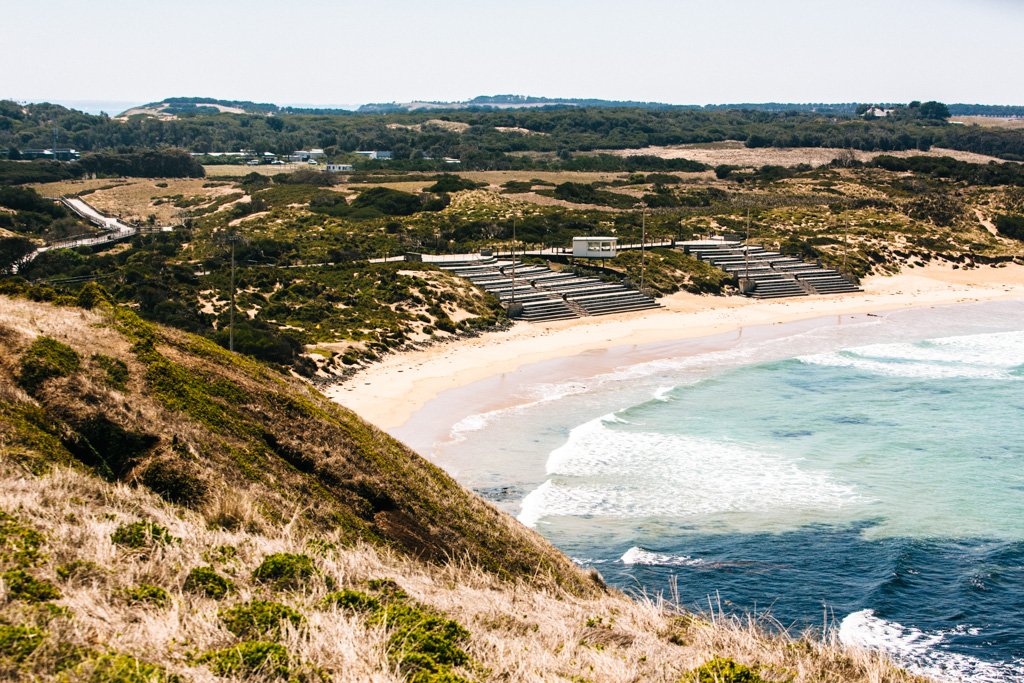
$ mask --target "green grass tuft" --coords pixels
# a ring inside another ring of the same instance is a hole
[[[170,602],[170,595],[166,590],[158,586],[147,584],[140,584],[125,591],[125,596],[130,604],[141,605],[148,605],[161,608],[167,606]]]
[[[278,589],[293,589],[302,585],[316,574],[316,570],[310,557],[302,554],[277,553],[266,557],[257,569],[253,573],[253,579],[259,582],[269,584]]]
[[[78,353],[69,346],[49,337],[38,337],[29,347],[22,358],[19,374],[17,379],[20,386],[30,393],[36,393],[48,379],[69,376],[80,368],[81,359]]]
[[[176,540],[165,528],[152,522],[140,521],[119,526],[111,536],[111,540],[114,544],[133,549],[141,549],[150,547],[154,545],[163,545],[168,544]]]
[[[183,585],[185,591],[201,594],[214,599],[221,599],[236,589],[233,582],[217,573],[211,566],[194,567],[189,573]]]
[[[88,659],[61,676],[58,680],[79,683],[184,683],[184,679],[180,676],[168,672],[160,666],[141,661],[129,655],[117,653],[107,653]]]
[[[13,625],[0,624],[0,657],[4,657],[19,663],[23,661],[37,649],[45,636],[45,632],[32,627]]]
[[[289,678],[291,671],[289,664],[289,653],[285,647],[277,643],[258,641],[243,642],[237,646],[206,653],[199,657],[197,661],[208,666],[212,672],[219,676],[230,676],[242,679],[256,679],[263,678],[280,679]]]
[[[237,637],[245,639],[262,638],[276,638],[281,634],[282,622],[286,621],[296,627],[300,626],[303,621],[302,615],[290,607],[271,601],[254,600],[250,602],[234,606],[220,611],[219,615],[226,628]]]
[[[679,683],[766,683],[755,670],[745,665],[736,662],[730,658],[715,657],[697,668],[689,672],[682,677]]]
[[[39,532],[22,524],[14,517],[0,510],[0,562],[22,566],[31,566],[38,562],[42,557],[40,549],[44,541],[43,535]]]
[[[48,581],[35,578],[20,568],[7,571],[0,575],[6,587],[8,599],[34,603],[59,599],[61,594],[58,588]]]
[[[122,391],[126,390],[130,374],[127,365],[121,360],[102,354],[94,354],[90,359],[99,367],[104,370],[104,379],[109,386]]]
[[[361,612],[376,612],[381,608],[381,603],[378,599],[359,591],[345,589],[343,590],[329,593],[321,600],[321,605],[325,607],[335,606],[341,608]]]

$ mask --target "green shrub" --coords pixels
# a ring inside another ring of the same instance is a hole
[[[259,582],[270,584],[279,589],[291,589],[296,588],[313,577],[316,571],[311,558],[303,554],[278,553],[266,557],[257,569],[253,573],[253,579]]]
[[[140,521],[119,526],[111,536],[111,540],[114,544],[129,548],[138,549],[145,548],[155,545],[166,545],[176,540],[165,528],[153,522],[145,521]]]
[[[77,305],[82,308],[89,309],[93,308],[101,303],[111,303],[111,298],[108,292],[100,285],[93,281],[86,284],[79,290],[77,298]]]
[[[326,607],[334,606],[345,609],[362,612],[375,612],[380,609],[381,604],[379,600],[362,592],[346,589],[340,591],[329,593],[323,599],[321,604]]]
[[[82,683],[185,683],[180,676],[168,672],[160,666],[141,661],[129,655],[116,653],[107,653],[88,659],[75,667],[74,674],[70,679]]]
[[[270,678],[288,678],[290,674],[288,650],[283,646],[273,642],[252,641],[242,643],[234,647],[206,653],[197,659],[198,663],[206,664],[217,676],[233,676],[243,678],[265,677]]]
[[[766,683],[754,670],[729,658],[716,657],[684,675],[680,683]]]
[[[23,626],[0,624],[0,656],[8,658],[16,662],[22,662],[37,649],[45,636],[45,633],[35,628]]]
[[[297,627],[304,621],[301,614],[289,607],[275,602],[256,600],[219,611],[219,615],[227,630],[240,638],[249,639],[264,637],[276,637],[280,634],[282,622],[286,621]]]
[[[3,573],[2,578],[6,587],[8,598],[12,600],[19,600],[27,602],[42,602],[59,599],[62,593],[49,581],[37,579],[23,570],[14,568]]]
[[[157,607],[164,607],[170,603],[170,596],[166,590],[160,587],[147,584],[140,584],[132,588],[127,589],[125,595],[129,602],[133,604],[150,605]]]
[[[233,582],[217,573],[211,566],[194,567],[189,573],[184,583],[184,590],[205,595],[211,598],[220,599],[235,590]]]
[[[47,379],[67,376],[78,370],[80,366],[80,356],[74,349],[58,341],[48,337],[39,337],[30,346],[21,359],[21,365],[18,377],[18,383],[25,389],[31,393],[36,392]]]

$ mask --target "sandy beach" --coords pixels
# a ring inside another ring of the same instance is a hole
[[[866,313],[973,302],[1024,299],[1024,266],[981,267],[964,270],[943,264],[909,269],[893,277],[872,277],[863,282],[864,293],[764,301],[737,296],[721,297],[680,293],[659,299],[663,309],[606,317],[594,317],[540,324],[519,322],[510,329],[414,351],[397,353],[363,370],[345,382],[326,389],[325,394],[386,431],[400,427],[441,392],[547,360],[616,347],[698,338],[758,325],[782,324],[834,315]]]

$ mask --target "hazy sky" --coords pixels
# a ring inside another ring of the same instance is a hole
[[[284,103],[342,104],[420,99],[454,100],[499,93],[660,101],[673,103],[894,101],[923,100],[1024,104],[1024,0],[649,0],[619,1],[549,0],[361,0],[0,0],[0,23],[4,24],[0,98],[35,101],[102,100],[148,102],[171,96],[204,96]]]

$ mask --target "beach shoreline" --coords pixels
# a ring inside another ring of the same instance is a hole
[[[943,264],[908,269],[895,276],[866,278],[861,293],[833,296],[818,296],[767,301],[680,293],[660,299],[661,309],[609,317],[592,317],[541,324],[520,322],[509,329],[421,349],[393,354],[353,375],[345,381],[324,390],[325,395],[384,430],[393,433],[442,393],[543,362],[622,347],[698,339],[758,326],[778,325],[831,316],[876,313],[905,309],[1002,300],[1024,300],[1024,266],[1012,265],[959,269]]]

